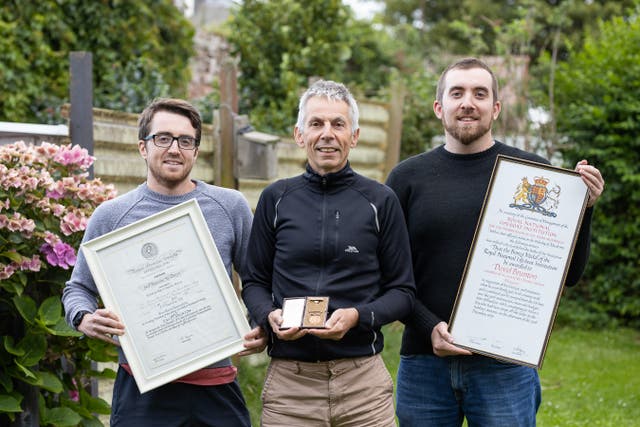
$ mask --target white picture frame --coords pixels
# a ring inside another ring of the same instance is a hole
[[[125,326],[125,333],[119,340],[139,389],[143,393],[189,374],[244,350],[242,337],[250,330],[243,307],[238,298],[196,199],[185,202],[84,243],[81,247],[105,307],[115,312]]]

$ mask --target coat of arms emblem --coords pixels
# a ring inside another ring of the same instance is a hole
[[[528,177],[523,177],[517,186],[516,191],[513,197],[513,202],[509,206],[516,209],[533,211],[546,216],[554,217],[558,215],[553,211],[557,209],[559,202],[560,186],[554,185],[550,190],[548,186],[551,181],[543,176],[534,177],[534,184],[530,183]]]

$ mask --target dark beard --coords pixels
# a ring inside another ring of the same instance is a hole
[[[443,117],[441,121],[445,129],[451,136],[464,145],[470,145],[481,137],[490,132],[491,128],[492,122],[490,122],[489,126],[480,126],[473,129],[465,129],[465,127],[457,124],[450,126]]]

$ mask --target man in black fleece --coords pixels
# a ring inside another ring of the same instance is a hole
[[[408,235],[399,203],[392,190],[353,171],[348,161],[349,150],[356,146],[359,135],[357,104],[345,86],[331,81],[319,81],[312,85],[300,99],[298,122],[294,130],[295,141],[307,154],[306,172],[299,176],[279,181],[264,189],[257,206],[250,238],[246,272],[243,276],[243,298],[254,321],[270,332],[269,354],[272,358],[264,384],[262,426],[395,426],[393,403],[393,382],[380,356],[383,346],[381,326],[407,316],[412,310],[415,288],[413,279]],[[297,327],[281,330],[283,298],[308,296],[329,296],[329,317],[324,328],[305,329]]]
[[[448,331],[448,324],[494,164],[498,154],[547,163],[542,157],[506,145],[493,139],[491,129],[501,110],[496,77],[486,64],[474,58],[467,58],[451,65],[443,72],[438,83],[434,112],[442,121],[445,132],[445,144],[401,162],[390,174],[387,183],[397,194],[403,209],[410,237],[417,296],[414,312],[405,324],[397,383],[397,413],[401,426],[460,426],[466,416],[469,426],[534,426],[536,414],[541,399],[539,378],[536,369],[503,362],[467,351],[452,344],[453,338]],[[584,160],[575,166],[590,191],[586,211],[566,282],[567,286],[575,285],[582,273],[588,260],[593,206],[603,190],[604,182],[600,172]]]

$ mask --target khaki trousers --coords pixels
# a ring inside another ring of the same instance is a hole
[[[272,359],[268,369],[262,394],[263,407],[261,425],[265,427],[387,427],[396,426],[393,402],[393,381],[379,354],[374,356],[334,360],[325,362],[304,362],[282,359]]]

